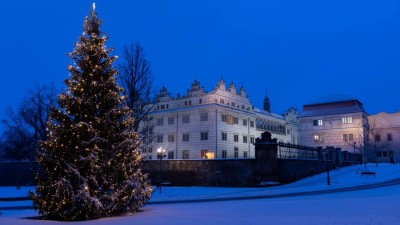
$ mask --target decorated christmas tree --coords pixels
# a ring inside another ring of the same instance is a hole
[[[97,16],[93,5],[89,15],[84,22],[83,33],[75,45],[74,51],[70,54],[73,64],[68,67],[70,77],[65,81],[66,89],[58,98],[59,108],[54,108],[50,114],[50,120],[47,125],[48,131],[48,140],[41,143],[37,158],[42,169],[37,176],[38,184],[32,196],[35,208],[47,219],[64,220],[84,220],[135,212],[146,203],[150,196],[152,191],[146,175],[141,170],[142,159],[140,153],[136,150],[138,137],[136,133],[132,131],[133,119],[130,110],[126,105],[122,90],[116,83],[116,70],[111,66],[117,57],[109,55],[112,49],[104,47],[108,37],[100,29],[102,22]]]

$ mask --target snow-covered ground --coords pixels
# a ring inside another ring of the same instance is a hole
[[[81,222],[88,225],[95,224],[161,224],[166,225],[171,224],[176,225],[185,224],[267,224],[271,225],[278,224],[290,224],[303,225],[322,224],[326,225],[333,224],[345,225],[350,224],[356,225],[400,224],[400,185],[357,191],[316,195],[283,198],[210,202],[175,204],[150,204],[144,207],[142,211],[132,215]],[[195,187],[163,187],[161,194],[157,191],[153,194],[151,202],[190,199],[203,199],[289,193],[316,190],[323,190],[362,185],[381,182],[400,178],[400,165],[381,164],[377,167],[372,163],[367,169],[376,172],[376,176],[367,176],[361,177],[360,172],[365,166],[356,166],[344,168],[337,171],[331,171],[331,185],[327,187],[326,173],[314,176],[288,185],[266,188],[217,188]],[[34,210],[25,210],[13,211],[5,210],[0,218],[0,224],[52,224],[57,222],[26,219],[20,219],[25,217],[38,216]],[[12,188],[0,188],[0,197],[13,196],[25,196],[29,188],[18,189]],[[67,224],[74,224],[80,222],[70,222]],[[26,201],[21,205],[27,205]],[[1,203],[0,207],[6,204]],[[61,221],[56,224],[63,224]]]

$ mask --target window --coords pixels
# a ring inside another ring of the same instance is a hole
[[[191,100],[187,101],[185,101],[185,106],[191,105]]]
[[[323,123],[322,119],[317,119],[319,120],[313,120],[314,127],[315,126],[322,126],[323,124]]]
[[[243,158],[248,158],[248,153],[249,152],[245,151],[243,153]]]
[[[391,133],[387,133],[387,141],[392,141],[393,139],[393,137]]]
[[[222,114],[221,116],[221,120],[224,122],[227,122],[227,115],[226,114]]]
[[[238,147],[234,147],[234,158],[238,158],[239,154],[239,150]]]
[[[208,140],[208,132],[201,132],[201,140]]]
[[[151,153],[152,153],[152,147],[149,147],[148,152]]]
[[[233,107],[237,106],[235,104],[235,102],[231,102],[231,106]]]
[[[353,134],[343,134],[343,141],[347,142],[348,141],[353,141]]]
[[[375,141],[379,142],[380,140],[381,142],[381,136],[378,134],[376,134],[375,137]]]
[[[174,134],[169,134],[168,137],[168,142],[174,142]]]
[[[182,153],[182,158],[185,159],[189,159],[189,150],[183,150]]]
[[[248,137],[247,136],[243,136],[243,143],[247,143],[248,139]]]
[[[352,122],[352,117],[343,117],[342,119],[342,123],[345,124],[351,124]]]
[[[234,124],[238,124],[238,117],[234,117]]]
[[[290,128],[289,130],[288,128],[286,133],[289,135],[290,135],[291,131],[290,133]]]
[[[199,104],[202,104],[202,99],[199,99]]]
[[[323,136],[319,134],[315,134],[313,137],[315,142],[323,142]]]
[[[189,115],[184,115],[182,119],[182,122],[185,123],[189,123]]]
[[[206,150],[201,150],[201,158],[206,159],[214,159],[214,152],[213,152]]]
[[[248,125],[247,119],[243,119],[243,126],[247,126],[247,123]]]
[[[159,134],[158,136],[157,134],[157,143],[163,143],[163,134]]]
[[[164,121],[163,118],[158,118],[157,121],[157,125],[160,126],[164,125]]]
[[[201,121],[208,121],[208,113],[201,113]]]
[[[239,135],[235,134],[234,137],[234,142],[238,142],[239,140]]]
[[[173,125],[175,122],[175,118],[173,117],[169,117],[168,120],[168,125]]]
[[[222,139],[223,141],[227,141],[227,133],[226,132],[222,132]]]
[[[168,151],[168,159],[174,159],[174,152],[172,151]]]
[[[224,104],[224,99],[220,99],[220,103],[223,104]]]
[[[222,158],[227,158],[227,151],[226,150],[222,150]]]
[[[142,151],[142,153],[146,153],[146,148],[143,148]]]
[[[165,109],[165,105],[161,105],[161,109]]]
[[[250,127],[254,127],[254,121],[250,121]]]
[[[254,137],[250,137],[250,143],[254,144],[255,142],[255,138]]]
[[[183,134],[182,137],[182,141],[187,142],[185,141],[189,141],[189,133],[185,133],[187,134]]]

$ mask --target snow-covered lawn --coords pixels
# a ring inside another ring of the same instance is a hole
[[[171,224],[176,225],[185,224],[228,224],[232,225],[241,224],[290,224],[303,225],[322,224],[326,225],[333,224],[345,225],[350,224],[361,225],[369,224],[373,225],[382,224],[400,224],[400,185],[388,187],[358,191],[297,197],[249,200],[213,202],[182,204],[148,205],[144,207],[143,211],[132,215],[81,222],[80,223],[89,225],[94,224],[161,224],[166,225]],[[339,171],[331,171],[331,186],[326,186],[326,173],[314,176],[289,185],[267,188],[217,188],[195,187],[163,187],[161,195],[158,191],[153,194],[151,201],[164,201],[184,199],[200,199],[220,197],[233,197],[296,192],[339,188],[379,182],[400,178],[400,165],[381,164],[377,167],[371,164],[368,169],[376,172],[376,177],[370,176],[361,177],[357,171],[364,169],[362,165],[340,169]],[[23,210],[19,211],[3,211],[0,220],[0,224],[52,224],[57,222],[22,219],[19,218],[38,215],[34,210]],[[0,197],[23,195],[30,189],[0,188]],[[79,222],[67,223],[74,224]]]

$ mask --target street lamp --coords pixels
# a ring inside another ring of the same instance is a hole
[[[327,185],[330,185],[330,176],[329,161],[329,150],[327,147],[326,151],[327,155],[326,153],[326,157],[327,173]]]
[[[160,148],[157,149],[157,156],[160,160],[160,169],[159,173],[160,171],[159,180],[159,190],[161,194],[162,189],[161,191],[162,183],[162,160],[165,156],[165,149],[164,149],[160,147]]]

